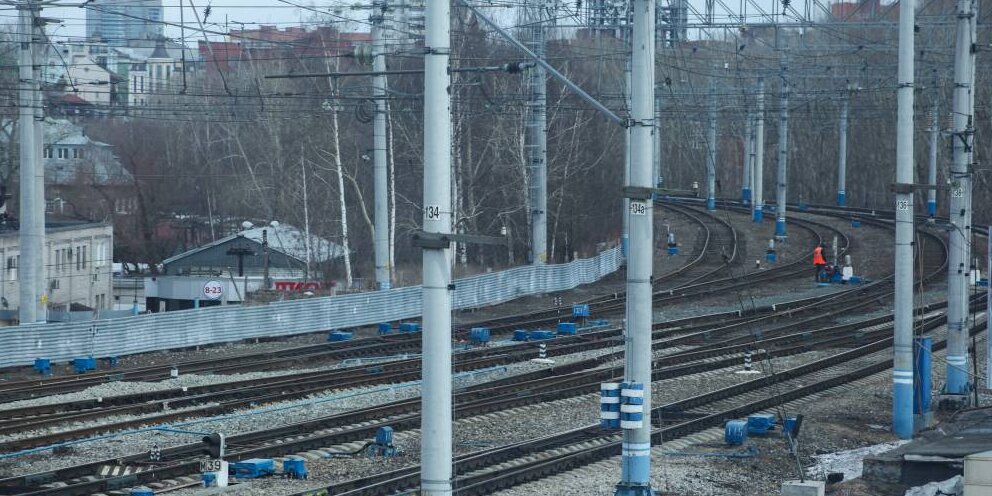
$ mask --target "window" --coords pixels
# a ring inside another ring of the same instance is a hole
[[[43,157],[48,159],[53,158],[53,151],[51,147],[49,146],[45,146],[43,152]]]
[[[71,257],[71,249],[61,248],[62,256],[61,258],[62,262],[62,270],[69,270],[69,260]]]
[[[77,246],[76,249],[75,258],[76,266],[76,270],[81,270],[81,247]]]
[[[87,268],[87,248],[84,244],[84,246],[82,246],[82,268],[85,269]]]
[[[73,148],[72,151],[72,158],[74,159],[78,159],[82,158],[82,150],[78,148]]]
[[[12,257],[7,257],[6,266],[8,274],[8,279],[12,281],[17,281],[17,263],[20,256],[10,256]]]
[[[67,148],[59,148],[58,151],[58,158],[61,159],[68,159],[69,157],[69,149]]]
[[[61,271],[61,266],[62,262],[61,255],[61,251],[57,249],[55,251],[55,270],[57,271]]]

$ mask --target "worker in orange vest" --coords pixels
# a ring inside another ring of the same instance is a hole
[[[813,263],[815,267],[816,271],[815,276],[815,282],[820,282],[822,273],[827,263],[823,255],[823,245],[819,243],[813,252]]]

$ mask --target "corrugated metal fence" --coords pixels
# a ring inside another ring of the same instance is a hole
[[[3,339],[0,366],[26,365],[41,357],[62,361],[84,355],[101,356],[121,355],[262,337],[283,336],[339,328],[345,328],[418,317],[421,313],[421,287],[415,286],[375,292],[279,302],[261,306],[229,306],[141,315],[108,320],[51,323],[2,328]],[[617,270],[623,264],[619,248],[611,248],[594,257],[556,265],[519,267],[504,271],[456,279],[453,303],[455,310],[490,305],[527,295],[566,290],[595,281]]]

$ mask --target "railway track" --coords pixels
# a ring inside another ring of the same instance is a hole
[[[261,432],[237,435],[228,437],[229,459],[234,460],[255,457],[269,457],[369,438],[379,426],[390,425],[399,430],[419,427],[419,397],[352,412],[335,415]],[[0,494],[88,494],[195,473],[198,469],[199,443],[162,450],[162,462],[166,467],[147,466],[147,454],[143,453],[45,473],[0,480]],[[618,354],[567,366],[547,378],[541,373],[526,374],[524,378],[508,378],[469,388],[457,395],[456,404],[460,416],[467,417],[504,409],[536,404],[595,392],[601,382],[617,379],[622,372],[617,369],[589,371],[590,366],[618,358]],[[861,323],[864,333],[852,334],[846,325],[752,342],[752,348],[763,350],[756,356],[785,356],[825,347],[843,348],[890,333],[890,324],[877,319]],[[677,353],[658,358],[666,366],[655,369],[654,380],[665,380],[724,368],[740,363],[744,346],[733,350],[719,349],[703,354],[693,351]],[[113,464],[147,469],[127,476],[93,480],[85,477]],[[68,485],[29,491],[31,486],[58,481]],[[941,317],[933,316],[930,325],[938,325]]]
[[[419,358],[319,373],[304,373],[266,379],[258,379],[184,389],[135,394],[98,400],[89,400],[0,411],[0,435],[120,414],[151,414],[139,418],[83,427],[0,443],[0,453],[27,449],[113,431],[136,428],[143,425],[230,413],[240,408],[293,399],[333,389],[410,381],[419,378]],[[833,313],[818,308],[843,305],[849,311],[874,304],[875,299],[865,297],[874,291],[874,284],[842,293],[778,304],[771,308],[771,314],[744,318],[734,314],[714,315],[655,325],[655,349],[665,349],[683,345],[696,345],[696,356],[706,355],[706,348],[727,353],[730,345],[736,343],[740,352],[759,336],[777,336],[800,326],[819,324]],[[511,346],[470,350],[456,356],[456,371],[471,370],[526,360],[533,352],[529,343]],[[606,329],[572,337],[563,338],[550,342],[552,356],[609,347],[615,344],[621,335],[620,329]],[[755,331],[757,324],[779,326]],[[724,323],[717,327],[707,324],[715,318]],[[170,411],[194,405],[202,405],[192,410]],[[801,320],[794,319],[809,315]]]
[[[664,374],[689,373],[696,373],[709,367],[725,367],[731,363],[727,360],[734,360],[732,353],[738,353],[742,351],[747,347],[765,346],[769,348],[765,353],[781,353],[785,354],[801,352],[800,350],[808,350],[812,346],[847,346],[857,342],[856,339],[865,339],[865,336],[873,336],[873,334],[861,333],[859,337],[843,336],[842,334],[846,333],[850,334],[850,329],[841,327],[831,330],[833,331],[823,330],[822,334],[817,334],[817,338],[810,342],[810,338],[814,333],[808,332],[796,334],[790,337],[786,336],[781,336],[764,341],[759,342],[749,338],[743,338],[739,336],[734,337],[736,344],[728,342],[721,342],[709,344],[709,349],[699,349],[683,354],[677,353],[664,357],[664,363],[670,363],[682,360],[687,365],[679,366],[682,370],[678,371],[674,369],[661,369],[659,377],[664,376]],[[45,489],[35,494],[87,494],[96,488],[91,487],[87,488],[75,487],[77,486],[71,483],[72,489],[59,488]],[[685,342],[691,342],[694,340],[712,340],[713,332],[703,332],[699,330],[700,334],[697,334]],[[148,480],[155,480],[162,477],[169,477],[169,470],[175,470],[174,468],[167,470],[154,469],[159,472],[146,475],[152,478]],[[567,379],[574,381],[579,381],[581,377],[587,373],[581,368],[571,371],[572,376]],[[563,394],[562,387],[563,383],[552,383],[542,388],[555,391],[559,394]],[[585,379],[585,385],[580,384],[578,387],[589,387],[597,384],[602,381],[597,377]],[[12,487],[10,484],[17,485],[11,479],[0,481],[0,493]],[[33,483],[42,483],[47,479],[49,483],[54,476],[50,474],[46,477],[38,476],[33,478],[29,477]],[[102,489],[106,489],[111,485],[115,484],[114,482],[87,481],[91,484],[103,484]],[[787,309],[782,311],[791,313],[797,315],[802,313],[795,309],[788,309],[788,305],[781,305]],[[545,392],[539,397],[540,401],[548,401],[548,393]],[[477,403],[477,408],[494,408],[494,406],[486,406],[486,403]],[[116,484],[122,484],[121,488],[134,481],[121,481],[117,480]],[[676,327],[680,331],[692,328],[691,325]],[[805,340],[808,343],[797,345],[793,344],[796,340],[801,341]],[[19,482],[26,484],[20,488],[28,487],[28,479],[24,479]],[[746,323],[747,319],[741,318],[741,322],[736,323],[742,325]],[[721,360],[713,360],[713,357],[726,357]],[[875,321],[872,325],[876,326],[884,323]],[[490,396],[494,393],[490,389],[486,394]],[[812,306],[809,302],[803,302],[807,307]],[[701,362],[705,359],[710,359],[709,363]],[[289,447],[283,444],[282,451]],[[511,387],[512,384],[505,384],[504,387]],[[257,441],[253,441],[247,444],[257,444]],[[876,330],[872,332],[884,332],[884,330]],[[365,437],[368,437],[369,432],[365,431]],[[459,412],[464,411],[460,405]],[[536,397],[530,399],[536,402]],[[832,331],[835,335],[828,335]],[[804,308],[800,304],[798,308]],[[724,346],[716,346],[721,343]],[[413,407],[415,408],[420,405],[418,404]],[[746,342],[750,339],[753,342]],[[741,317],[740,312],[737,317]],[[676,343],[666,343],[671,345]],[[351,435],[356,435],[352,431]],[[774,307],[771,311],[775,312]],[[263,447],[258,449],[267,449]],[[518,386],[512,385],[513,388]]]
[[[217,374],[284,369],[305,364],[309,365],[341,359],[420,352],[420,334],[409,334],[357,339],[350,342],[297,346],[269,352],[251,353],[217,359],[201,359],[172,364],[133,368],[116,371],[105,371],[47,379],[16,381],[0,384],[0,401],[5,402],[82,390],[92,386],[114,381],[149,381],[169,378],[174,367],[185,373],[212,373]],[[699,255],[676,272],[686,277],[683,284],[668,284],[668,288],[656,290],[655,299],[658,303],[711,294],[715,291],[742,287],[758,282],[793,276],[801,270],[800,260],[741,278],[727,277],[712,279],[717,273],[738,258],[736,247],[737,233],[725,220],[710,216],[711,223],[722,226],[726,231],[721,235],[714,235],[702,218],[705,213],[682,207],[673,206],[704,227],[706,235]],[[561,321],[560,308],[538,311],[539,318],[519,315],[477,323],[472,325],[489,325],[495,331],[535,327]],[[624,302],[622,293],[605,301],[592,303],[595,315],[622,311]],[[699,263],[708,258],[708,265]]]

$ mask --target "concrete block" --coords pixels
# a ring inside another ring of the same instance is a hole
[[[781,496],[824,496],[826,483],[823,481],[785,481],[782,486],[781,492]]]
[[[992,486],[992,451],[986,451],[984,452],[972,454],[965,457],[964,468],[964,481],[966,485],[975,485]]]
[[[992,486],[984,485],[976,485],[968,484],[964,486],[964,496],[992,496]]]

